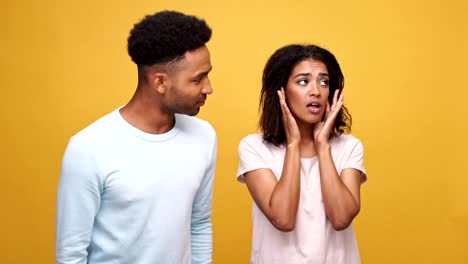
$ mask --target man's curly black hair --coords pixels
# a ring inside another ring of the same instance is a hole
[[[128,52],[133,61],[139,66],[148,66],[156,64],[163,63],[183,58],[185,52],[197,49],[210,40],[212,31],[205,21],[194,16],[186,15],[176,11],[162,11],[151,15],[149,15],[142,19],[139,23],[135,24],[128,38]]]

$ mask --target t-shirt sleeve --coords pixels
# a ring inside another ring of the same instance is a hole
[[[367,174],[364,165],[364,151],[363,144],[358,140],[356,144],[354,146],[349,157],[344,166],[343,169],[348,168],[353,168],[358,170],[362,172],[361,184],[367,181]]]
[[[216,136],[214,136],[213,147],[210,162],[205,175],[201,183],[198,191],[193,202],[191,224],[191,236],[192,264],[212,263],[212,253],[213,249],[212,234],[212,224],[211,220],[212,214],[212,203],[214,178],[217,156],[217,145]]]
[[[56,264],[73,263],[85,264],[87,262],[88,250],[91,241],[94,219],[100,207],[101,197],[103,186],[101,179],[97,172],[97,167],[90,145],[85,141],[75,136],[70,141],[64,154],[60,176],[57,195],[56,230]]]
[[[270,168],[265,162],[263,158],[260,153],[261,146],[262,142],[253,136],[248,136],[241,141],[238,148],[239,161],[239,165],[237,175],[237,180],[241,183],[245,183],[244,174],[250,171],[263,168]]]

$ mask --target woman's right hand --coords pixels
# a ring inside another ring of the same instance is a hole
[[[301,138],[299,130],[295,119],[291,113],[286,103],[285,97],[285,93],[283,88],[280,88],[282,89],[278,91],[279,100],[282,112],[282,118],[286,136],[287,145],[292,145],[299,144]]]

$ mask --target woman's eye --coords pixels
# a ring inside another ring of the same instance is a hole
[[[298,83],[300,85],[307,85],[308,84],[308,80],[299,80]]]
[[[329,82],[328,80],[324,79],[322,80],[320,80],[320,85],[324,87],[328,86]]]

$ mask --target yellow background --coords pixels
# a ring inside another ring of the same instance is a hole
[[[366,151],[365,162],[370,180],[362,188],[362,211],[354,223],[364,263],[468,263],[468,178],[466,168],[468,153],[466,110],[468,82],[468,4],[467,0],[391,1],[236,1],[232,3],[210,0],[184,1],[115,1],[3,0],[0,9],[0,51],[1,123],[0,246],[2,263],[53,263],[56,189],[62,155],[69,137],[91,123],[129,100],[136,86],[136,69],[126,52],[126,41],[130,28],[145,15],[164,9],[175,9],[205,18],[213,29],[213,37],[209,43],[214,69],[211,76],[214,92],[199,116],[210,121],[217,131],[219,139],[219,154],[215,187],[213,221],[214,227],[214,263],[248,263],[251,241],[251,200],[246,188],[235,181],[237,165],[237,145],[241,138],[256,131],[258,100],[262,69],[267,59],[278,47],[295,42],[318,44],[332,51],[339,60],[345,75],[345,103],[349,108],[354,119],[353,134],[363,141]]]

